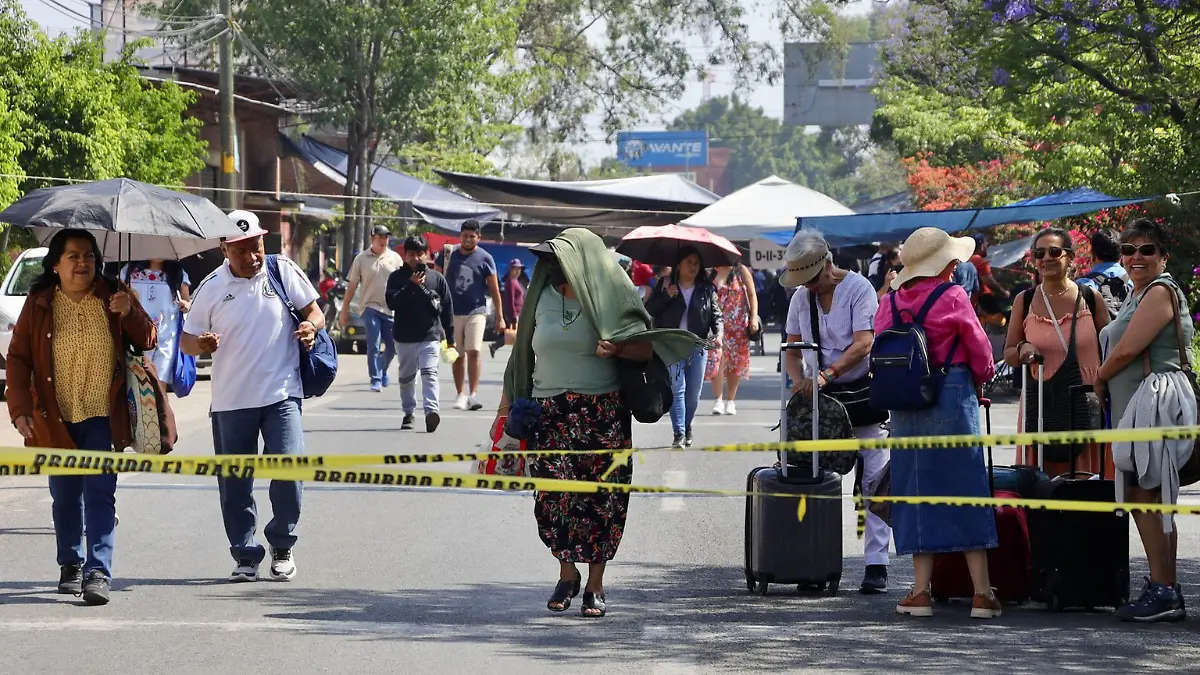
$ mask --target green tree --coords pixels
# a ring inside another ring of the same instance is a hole
[[[25,177],[18,186],[21,192],[54,183],[41,178],[101,179],[120,176],[155,182],[179,183],[203,167],[205,145],[197,138],[201,121],[182,117],[194,96],[169,83],[154,87],[143,81],[128,60],[104,64],[102,38],[83,31],[73,37],[49,38],[26,17],[16,0],[0,0],[0,54],[0,88],[11,111],[10,128],[0,128],[0,136],[21,146],[16,159]],[[0,164],[3,160],[4,146],[0,146]]]
[[[738,189],[774,174],[823,193],[847,204],[906,190],[905,174],[896,159],[871,145],[862,130],[856,128],[838,129],[823,129],[818,133],[807,133],[804,127],[784,125],[779,119],[767,115],[761,108],[752,106],[736,96],[715,97],[678,116],[669,126],[677,130],[707,130],[712,146],[730,148],[729,170],[733,189]]]

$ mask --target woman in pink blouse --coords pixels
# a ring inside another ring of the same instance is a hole
[[[979,435],[980,427],[978,410],[980,388],[994,373],[991,347],[963,288],[951,282],[956,265],[973,255],[975,244],[969,237],[953,238],[937,228],[923,228],[913,233],[901,248],[900,258],[904,268],[890,285],[894,291],[883,298],[873,324],[877,337],[897,323],[909,323],[922,314],[932,364],[948,369],[935,405],[927,410],[891,410],[891,434],[894,438],[939,435]],[[935,553],[964,552],[975,590],[971,614],[972,618],[999,618],[1000,604],[991,588],[985,551],[999,544],[992,508],[896,503],[892,505],[893,537],[898,555],[914,555],[914,587],[896,607],[898,613],[919,616],[932,616],[930,588]],[[891,449],[891,493],[895,496],[944,496],[989,497],[990,493],[982,447]]]

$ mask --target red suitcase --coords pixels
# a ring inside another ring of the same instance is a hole
[[[1030,582],[1031,566],[1029,530],[1025,511],[1019,507],[1003,506],[995,508],[995,514],[999,546],[988,551],[988,568],[991,585],[1002,602],[1024,603],[1030,596]],[[963,553],[948,553],[935,556],[930,595],[938,602],[956,598],[973,598],[974,590]],[[985,412],[987,434],[991,434],[990,401],[984,398],[981,402]],[[1017,493],[995,490],[993,482],[991,489],[993,496],[1001,498],[1021,498]],[[992,483],[992,447],[987,448],[989,482]]]

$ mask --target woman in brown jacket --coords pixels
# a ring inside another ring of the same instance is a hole
[[[97,274],[102,262],[95,238],[88,231],[67,229],[55,235],[43,260],[43,274],[35,281],[14,329],[7,364],[8,406],[12,422],[30,447],[96,450],[122,450],[132,444],[124,356],[129,346],[143,350],[153,349],[157,343],[156,329],[147,314],[120,282],[113,283]],[[89,606],[108,603],[114,537],[116,473],[102,474],[51,476],[49,480],[60,570],[59,594],[81,594]],[[86,528],[87,552],[85,559],[83,537]]]

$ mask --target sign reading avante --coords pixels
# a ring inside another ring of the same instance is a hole
[[[708,159],[708,140],[706,131],[635,131],[617,133],[618,160],[631,167],[643,168],[660,167],[682,167],[687,169],[706,166]]]

